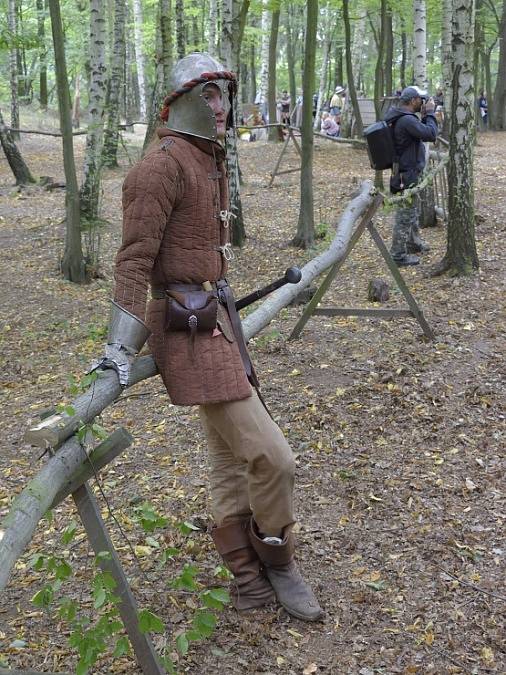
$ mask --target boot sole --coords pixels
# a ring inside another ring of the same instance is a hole
[[[312,622],[319,620],[323,616],[323,612],[322,610],[315,616],[310,617],[294,610],[288,607],[282,603],[280,603],[283,608],[291,615],[301,620]]]

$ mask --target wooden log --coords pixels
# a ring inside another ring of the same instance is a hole
[[[57,497],[70,487],[74,486],[78,476],[87,474],[85,468],[88,456],[76,437],[72,435],[47,462],[14,500],[8,514],[2,523],[0,531],[0,590],[6,586],[13,566],[31,540],[39,521],[52,505],[58,502]],[[115,436],[114,444],[111,443],[111,436],[101,450],[96,449],[98,458],[113,452],[116,445],[127,447],[131,439],[127,432],[123,431]]]
[[[99,376],[87,391],[72,402],[71,406],[75,411],[73,417],[63,413],[46,418],[26,432],[24,438],[25,442],[41,448],[51,447],[56,448],[78,430],[82,423],[87,424],[103,411],[108,406],[121,395],[123,389],[119,384],[116,372],[112,370],[99,371]],[[142,380],[157,374],[157,369],[153,359],[149,356],[137,358],[133,366],[129,386],[130,387]]]

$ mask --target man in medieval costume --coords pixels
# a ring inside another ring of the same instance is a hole
[[[123,240],[116,259],[114,297],[106,353],[99,366],[117,369],[121,385],[127,385],[132,361],[147,340],[173,405],[198,405],[209,448],[212,508],[215,525],[210,532],[217,549],[234,576],[232,599],[236,608],[241,610],[262,606],[277,599],[289,613],[303,620],[317,620],[322,613],[314,593],[302,578],[294,560],[293,509],[294,457],[286,439],[266,410],[258,390],[258,381],[248,354],[232,293],[225,278],[230,257],[230,213],[224,149],[221,142],[232,125],[236,78],[208,54],[193,53],[178,61],[173,72],[173,92],[165,99],[161,117],[166,126],[158,129],[158,139],[128,174],[123,186]]]

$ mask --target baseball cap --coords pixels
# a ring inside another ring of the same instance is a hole
[[[400,100],[408,102],[417,97],[427,97],[427,91],[422,89],[417,86],[408,86],[401,91]]]

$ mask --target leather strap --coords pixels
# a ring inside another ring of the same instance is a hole
[[[235,300],[231,289],[226,280],[219,279],[216,283],[219,300],[226,305],[233,331],[237,341],[242,361],[248,378],[251,384],[258,390],[259,382],[249,356],[243,332],[240,318],[235,306]]]

